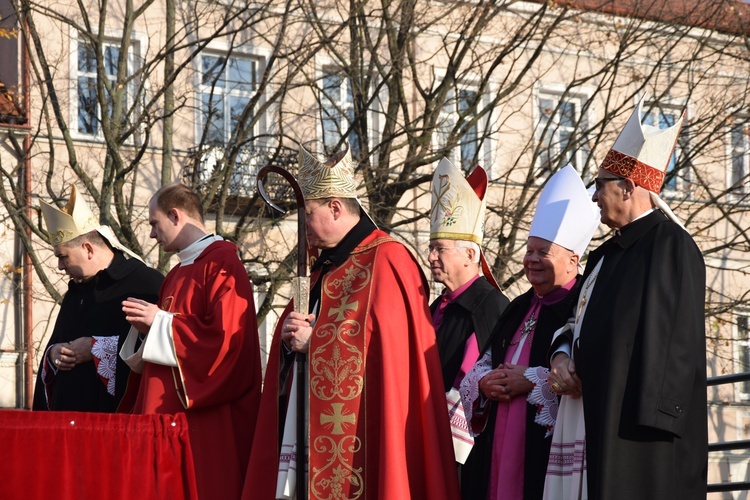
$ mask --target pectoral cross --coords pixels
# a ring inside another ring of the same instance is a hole
[[[324,425],[329,424],[333,424],[333,429],[330,433],[337,435],[344,434],[343,425],[346,424],[354,424],[356,421],[356,417],[354,413],[343,414],[342,410],[343,410],[344,403],[330,403],[333,410],[331,414],[320,414],[320,423]]]
[[[509,343],[512,346],[517,345],[527,337],[531,338],[530,334],[532,334],[535,329],[537,321],[536,312],[534,312],[524,323],[521,332],[521,334],[518,341]]]

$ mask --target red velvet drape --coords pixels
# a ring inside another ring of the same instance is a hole
[[[36,412],[8,410],[0,413],[0,499],[82,500],[99,498],[148,500],[153,499],[196,499],[195,479],[185,414],[130,415],[69,412]]]

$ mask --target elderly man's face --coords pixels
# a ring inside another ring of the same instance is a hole
[[[467,278],[473,277],[475,273],[469,271],[472,261],[469,254],[469,249],[456,247],[456,241],[447,239],[434,239],[430,241],[429,247],[428,260],[432,274],[434,280],[445,285],[448,290],[453,291],[459,288],[467,282]]]
[[[591,199],[599,206],[601,213],[601,222],[615,229],[621,227],[629,222],[623,215],[625,209],[623,199],[623,189],[622,184],[626,180],[600,168],[597,176],[595,179],[595,191]]]
[[[527,250],[523,260],[523,265],[526,277],[538,295],[543,296],[570,281],[577,273],[577,259],[572,252],[556,244],[534,236],[528,238],[527,245]]]

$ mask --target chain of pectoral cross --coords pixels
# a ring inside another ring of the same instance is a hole
[[[581,295],[581,297],[578,308],[578,311],[576,315],[576,323],[580,320],[581,315],[586,304],[590,287],[594,284],[598,275],[598,268],[595,273],[592,273],[589,277]]]
[[[523,324],[520,337],[517,341],[512,342],[508,345],[513,346],[518,344],[523,340],[528,337],[529,345],[531,345],[533,335],[537,322],[537,317],[539,309],[540,304],[538,303],[534,306],[534,310],[529,317]]]

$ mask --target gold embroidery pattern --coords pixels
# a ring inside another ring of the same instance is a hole
[[[356,165],[347,142],[346,154],[334,166],[328,166],[318,160],[300,146],[299,153],[299,171],[298,180],[305,199],[309,200],[336,197],[357,198],[357,186],[354,180],[354,169]]]
[[[325,342],[316,349],[315,354],[311,359],[310,372],[310,389],[313,396],[324,401],[330,401],[337,397],[346,401],[360,397],[364,383],[362,374],[364,358],[362,350],[354,342],[350,342],[346,339],[360,340],[360,324],[353,321],[348,321],[338,327],[333,323],[325,325],[316,333],[316,339],[320,339]]]
[[[364,491],[363,472],[364,468],[363,425],[359,421],[359,412],[363,404],[366,341],[364,328],[372,283],[373,252],[377,251],[375,247],[363,252],[355,251],[344,266],[333,271],[330,277],[324,281],[322,289],[323,312],[318,321],[329,320],[316,326],[311,342],[310,369],[310,422],[311,448],[316,452],[310,456],[311,485],[311,497],[325,499],[361,498]]]
[[[329,280],[325,285],[325,295],[332,299],[338,299],[344,297],[339,307],[343,307],[343,303],[347,300],[350,294],[359,292],[370,284],[371,274],[370,264],[360,264],[361,260],[361,256],[351,256],[351,264],[343,272],[343,276],[338,276],[339,272]]]
[[[442,214],[442,220],[440,224],[447,227],[453,226],[465,214],[465,208],[462,203],[460,190],[452,189],[449,175],[439,175],[439,186],[433,187],[433,191],[436,201],[432,209],[431,217],[435,222]]]
[[[345,456],[355,454],[362,449],[362,440],[355,436],[347,436],[338,441],[328,436],[318,436],[312,446],[316,453],[323,455],[330,455],[331,459],[321,468],[313,468],[313,488],[314,498],[321,499],[354,499],[359,498],[363,495],[364,485],[362,478],[363,467],[353,468]]]
[[[659,193],[665,177],[665,173],[641,162],[635,158],[624,154],[614,150],[610,150],[607,154],[601,166],[601,168],[610,172],[616,175],[630,179],[638,185],[654,193]]]
[[[430,217],[433,222],[437,221],[440,210],[445,211],[448,209],[447,204],[442,200],[447,194],[450,189],[450,176],[446,174],[438,175],[439,181],[439,185],[433,185],[433,191],[436,201],[432,207]]]
[[[55,233],[51,233],[50,236],[51,242],[56,245],[64,241],[69,241],[67,240],[73,239],[73,231],[59,229]]]

